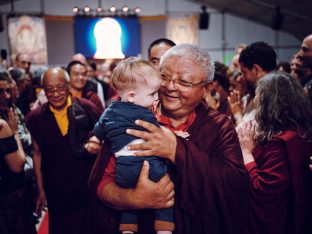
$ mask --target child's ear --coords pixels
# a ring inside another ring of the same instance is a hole
[[[134,98],[136,94],[135,90],[131,90],[127,92],[126,95],[126,99],[129,103],[130,102],[134,103]]]

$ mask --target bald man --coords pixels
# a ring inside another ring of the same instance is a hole
[[[312,34],[309,34],[311,35],[306,36],[303,41],[300,49],[297,54],[300,57],[308,57],[312,58]]]
[[[44,73],[43,80],[43,87],[47,97],[48,102],[28,114],[26,122],[33,139],[33,158],[36,178],[38,186],[38,199],[36,209],[39,214],[47,199],[49,214],[49,234],[56,234],[81,233],[90,233],[87,212],[89,205],[87,183],[89,174],[91,170],[96,154],[100,148],[100,142],[94,137],[89,138],[94,125],[100,116],[100,114],[94,104],[82,98],[78,99],[69,96],[69,78],[67,72],[60,68],[51,68]]]
[[[306,36],[303,41],[300,49],[297,54],[297,57],[299,61],[298,66],[296,70],[296,73],[301,83],[304,87],[305,88],[311,90],[308,92],[312,92],[312,87],[311,89],[312,83],[312,34]]]
[[[15,66],[16,68],[20,68],[24,69],[27,74],[30,74],[31,60],[30,56],[27,54],[23,53],[19,53],[16,55],[15,62]]]
[[[83,64],[86,65],[87,65],[87,61],[85,56],[84,55],[80,53],[77,53],[72,56],[72,61],[78,61]]]

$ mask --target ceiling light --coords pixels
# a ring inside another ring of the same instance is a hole
[[[96,10],[97,13],[100,13],[104,11],[102,7],[98,7]]]
[[[79,8],[76,6],[75,7],[74,6],[72,10],[74,13],[78,13],[79,12]]]
[[[134,10],[135,13],[140,13],[141,11],[142,10],[138,7],[137,6]]]
[[[116,7],[115,6],[111,6],[110,9],[111,12],[115,12],[116,11]]]
[[[123,12],[128,12],[129,10],[128,6],[125,6],[122,8]]]
[[[84,8],[84,12],[89,13],[91,9],[89,6],[85,6]]]

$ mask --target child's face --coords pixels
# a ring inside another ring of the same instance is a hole
[[[160,87],[161,83],[161,81],[160,77],[155,75],[151,75],[148,80],[148,81],[147,85],[139,85],[135,90],[135,94],[133,98],[133,103],[140,106],[148,108],[152,107],[155,101],[156,102],[158,99],[158,91]]]

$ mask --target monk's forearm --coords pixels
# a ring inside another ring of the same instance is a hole
[[[121,210],[132,209],[136,208],[133,199],[133,190],[131,189],[125,189],[118,186],[113,182],[110,183],[105,185],[101,191],[99,191],[99,197],[103,203],[112,208],[117,210]]]

